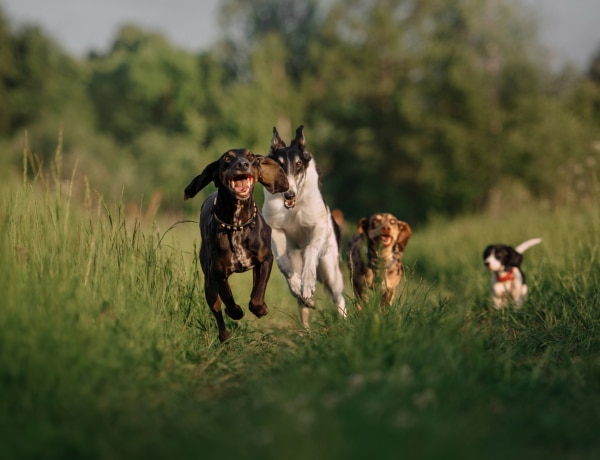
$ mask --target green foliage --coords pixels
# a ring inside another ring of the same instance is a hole
[[[0,136],[9,156],[1,164],[19,168],[23,148],[30,148],[43,163],[53,156],[56,133],[62,130],[65,164],[79,165],[100,195],[121,196],[127,204],[156,195],[166,210],[179,212],[181,189],[191,177],[228,148],[246,147],[267,154],[273,125],[288,139],[297,125],[304,124],[309,147],[323,174],[323,191],[330,205],[342,209],[350,221],[380,211],[389,211],[416,225],[439,215],[454,216],[498,208],[499,203],[540,200],[552,206],[592,198],[596,192],[600,163],[598,144],[599,82],[596,58],[585,75],[551,71],[536,38],[535,25],[513,1],[437,0],[427,2],[351,0],[324,3],[262,0],[227,0],[221,9],[223,40],[209,51],[197,55],[176,48],[160,35],[128,24],[117,33],[110,51],[78,61],[67,56],[40,30],[31,26],[11,34],[7,21],[0,15],[0,91]]]
[[[320,21],[317,2],[313,0],[299,2],[292,0],[254,0],[250,1],[228,0],[224,2],[220,15],[226,38],[223,48],[226,52],[222,58],[223,64],[239,78],[255,75],[249,64],[252,54],[263,46],[264,38],[273,37],[286,49],[285,55],[280,64],[284,66],[289,77],[294,83],[298,83],[307,67],[314,65],[307,56],[310,45],[320,39]]]
[[[11,48],[9,44],[10,36],[8,23],[2,14],[0,9],[0,107],[5,107],[0,112],[0,134],[4,134],[10,131],[11,115],[8,110],[9,90],[9,83],[14,74],[14,62]]]
[[[153,128],[172,134],[180,134],[188,131],[186,113],[199,109],[202,95],[201,86],[196,58],[190,54],[174,49],[159,35],[146,33],[132,26],[125,26],[121,30],[114,43],[110,54],[105,57],[96,57],[92,65],[93,70],[90,80],[90,96],[94,103],[101,128],[112,133],[121,141],[130,141],[144,129]]]
[[[85,107],[83,95],[85,72],[80,64],[68,56],[36,27],[26,27],[11,36],[8,42],[12,58],[7,67],[4,85],[7,96],[6,113],[10,121],[8,130],[3,132],[13,132],[33,124],[43,117],[60,118],[74,106],[79,110]],[[80,118],[85,114],[79,113]]]
[[[530,26],[503,2],[464,1],[459,3],[443,1],[430,2],[427,7],[414,8],[403,2],[357,2],[333,7],[326,23],[327,46],[315,47],[316,60],[323,63],[316,75],[309,75],[307,87],[316,88],[307,112],[311,118],[310,126],[328,125],[326,141],[314,150],[329,156],[328,169],[332,177],[325,182],[325,189],[335,202],[351,201],[356,204],[349,212],[354,219],[362,216],[355,211],[384,209],[420,222],[432,213],[453,215],[486,208],[491,197],[507,178],[521,182],[533,195],[547,197],[562,193],[555,187],[568,161],[583,164],[591,156],[598,156],[591,149],[592,130],[579,122],[557,102],[551,88],[552,80],[536,57],[540,54],[534,41],[527,41]],[[385,193],[373,194],[379,183],[386,183]],[[563,154],[568,144],[569,159]]]

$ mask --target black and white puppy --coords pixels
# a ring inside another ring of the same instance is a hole
[[[506,308],[511,300],[517,307],[521,306],[527,296],[528,288],[525,280],[525,276],[521,268],[524,252],[531,247],[542,242],[542,238],[534,238],[526,241],[514,248],[504,244],[494,244],[486,247],[483,253],[484,268],[492,272],[492,295],[494,308],[499,309]]]
[[[341,233],[321,193],[319,175],[313,156],[307,151],[303,126],[299,126],[291,143],[287,147],[274,127],[269,157],[282,166],[290,187],[283,193],[274,193],[266,188],[262,212],[266,221],[272,228],[272,248],[278,267],[285,277],[292,295],[298,300],[300,317],[304,327],[309,328],[309,310],[315,306],[314,299],[317,281],[321,282],[329,293],[341,316],[346,318],[346,308],[343,293],[344,288],[340,254],[340,245]]]

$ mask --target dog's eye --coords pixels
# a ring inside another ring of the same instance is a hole
[[[255,155],[251,153],[249,153],[246,155],[247,159],[251,162],[254,162],[255,158]]]
[[[301,161],[297,160],[299,161],[296,161],[295,165],[297,170],[300,170],[301,169],[303,165]]]
[[[232,156],[228,155],[226,155],[223,160],[226,163],[230,163],[232,159]]]
[[[397,223],[398,222],[394,219],[390,219],[390,225],[396,225]]]

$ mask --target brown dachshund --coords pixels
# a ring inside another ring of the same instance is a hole
[[[403,276],[403,268],[402,259],[404,250],[412,233],[410,226],[389,213],[377,213],[368,218],[359,219],[358,233],[353,236],[349,243],[347,255],[347,263],[350,269],[353,288],[356,298],[358,311],[362,310],[360,302],[368,302],[368,297],[365,288],[372,289],[380,283],[382,293],[381,306],[391,305],[395,297],[396,290]]]
[[[288,181],[280,165],[274,160],[254,154],[248,149],[233,149],[226,152],[216,161],[208,165],[201,174],[194,178],[185,190],[184,199],[192,198],[212,181],[218,190],[209,196],[201,206],[200,221],[201,244],[199,257],[205,280],[205,295],[208,305],[217,321],[220,342],[224,342],[231,336],[226,328],[220,304],[225,303],[225,311],[230,318],[237,320],[243,318],[244,312],[235,301],[227,278],[232,274],[253,270],[253,285],[249,306],[250,311],[260,318],[268,313],[268,308],[264,301],[265,292],[273,264],[273,255],[271,249],[271,229],[265,222],[254,201],[253,189],[256,182],[260,182],[272,193],[282,193],[288,189]]]

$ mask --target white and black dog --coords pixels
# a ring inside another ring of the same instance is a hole
[[[272,194],[265,189],[265,196],[262,212],[263,216],[272,229],[272,248],[277,265],[287,280],[290,291],[298,301],[301,321],[305,328],[309,328],[309,309],[314,307],[314,298],[317,281],[322,282],[336,305],[341,316],[346,318],[346,308],[343,293],[344,288],[340,254],[341,232],[321,194],[319,174],[313,157],[306,149],[306,144],[302,125],[296,129],[295,137],[287,147],[274,127],[269,157],[277,161],[282,167],[288,179],[289,189],[284,193]]]
[[[542,242],[542,238],[534,238],[526,241],[514,248],[510,246],[502,244],[495,244],[487,246],[483,253],[483,259],[485,268],[492,272],[492,295],[494,308],[499,309],[507,308],[510,299],[517,307],[521,306],[527,296],[528,288],[521,267],[524,252],[531,247]]]

